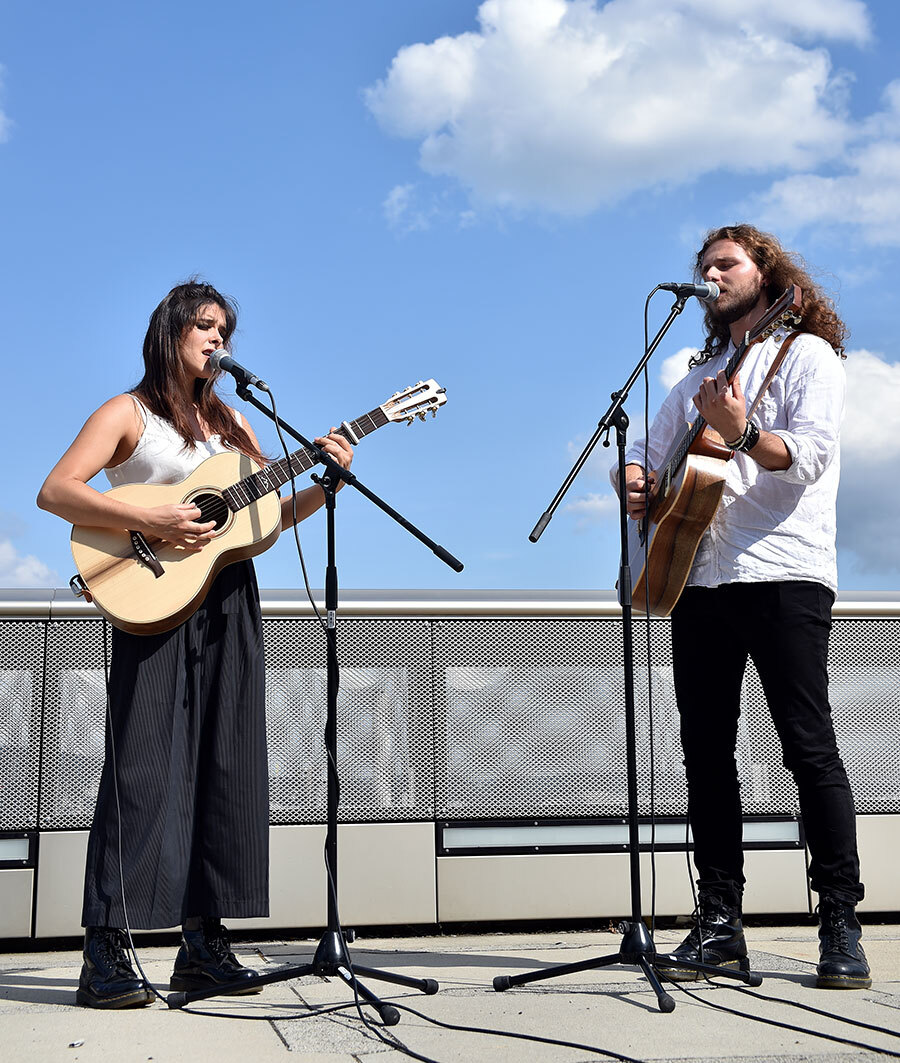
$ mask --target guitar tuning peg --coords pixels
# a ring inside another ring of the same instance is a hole
[[[401,392],[394,392],[391,397],[391,398],[395,399],[399,397],[400,393]]]
[[[436,417],[437,407],[435,406],[431,406],[430,409],[433,418]]]
[[[406,418],[406,422],[408,426],[413,424],[414,420],[414,415],[410,415]]]
[[[418,410],[416,416],[423,422],[425,421],[426,411],[424,410]]]

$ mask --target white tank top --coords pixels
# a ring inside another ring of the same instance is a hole
[[[144,423],[144,429],[131,455],[119,465],[105,470],[111,486],[141,483],[168,484],[181,482],[207,458],[227,450],[219,434],[211,436],[209,440],[195,440],[193,447],[185,448],[183,440],[171,423],[148,410],[136,397],[131,395]],[[241,424],[241,415],[235,411],[236,420]]]

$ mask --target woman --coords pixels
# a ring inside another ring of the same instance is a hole
[[[268,806],[262,633],[258,594],[251,561],[230,564],[218,575],[199,610],[176,629],[159,635],[133,635],[113,629],[109,685],[110,709],[106,756],[88,848],[83,914],[85,949],[77,1001],[89,1007],[116,1008],[148,1004],[153,994],[128,963],[123,926],[151,929],[182,924],[183,936],[170,985],[179,991],[228,985],[253,976],[232,953],[220,919],[268,915]],[[197,523],[202,511],[191,503],[144,508],[126,503],[94,490],[87,482],[104,468],[111,484],[180,482],[208,456],[229,449],[264,462],[255,434],[239,414],[223,403],[213,388],[219,372],[209,366],[209,354],[229,345],[236,323],[236,307],[211,286],[193,281],[174,287],[152,314],[143,347],[145,375],[132,391],[110,399],[94,412],[48,477],[38,496],[38,505],[74,524],[135,530],[170,541],[188,551],[201,551],[214,534],[214,523]],[[282,501],[282,528],[303,519],[323,505],[323,490],[314,485]],[[334,432],[315,441],[345,468],[353,458],[349,444]]]

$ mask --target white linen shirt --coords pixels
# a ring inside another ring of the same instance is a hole
[[[842,361],[825,339],[805,333],[796,338],[752,418],[761,429],[780,436],[793,459],[788,469],[769,472],[741,451],[725,464],[725,484],[721,502],[700,544],[686,585],[712,587],[727,583],[813,580],[837,590],[836,543],[836,500],[839,478],[839,429],[844,406],[845,376]],[[671,390],[650,427],[646,459],[643,439],[627,449],[626,460],[656,470],[663,463],[674,440],[699,415],[692,401],[703,379],[724,368],[735,349],[732,344],[723,354],[693,369]],[[739,374],[749,410],[786,335],[781,332],[750,347]],[[617,474],[614,466],[610,475],[615,487]]]

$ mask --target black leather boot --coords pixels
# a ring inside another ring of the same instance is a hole
[[[660,968],[668,978],[677,981],[694,981],[704,977],[703,973],[666,966],[665,960],[688,960],[733,970],[749,970],[748,954],[742,926],[740,905],[728,903],[716,895],[701,891],[694,926],[686,938],[671,954],[659,954],[654,965]]]
[[[856,916],[854,907],[826,894],[821,899],[818,908],[820,923],[819,935],[820,951],[820,961],[817,967],[816,987],[836,989],[868,989],[871,985],[870,971],[861,942],[861,928]]]
[[[239,963],[231,948],[227,930],[218,919],[203,919],[201,928],[196,930],[183,928],[181,946],[177,955],[169,988],[178,991],[189,991],[216,988],[226,989],[230,993],[247,994],[261,992],[261,986],[238,988],[242,982],[253,976],[257,973]]]
[[[82,1006],[104,1009],[114,1009],[143,1006],[151,1002],[153,998],[152,992],[136,974],[127,958],[125,933],[121,929],[101,927],[86,927],[83,955],[84,960],[75,1001]]]

